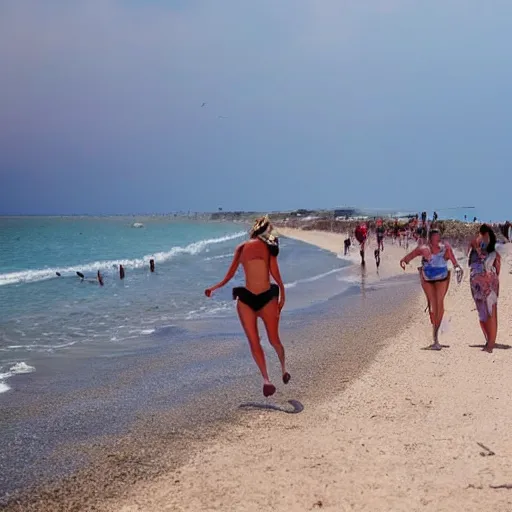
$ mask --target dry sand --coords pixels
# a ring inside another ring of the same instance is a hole
[[[107,503],[105,509],[119,512],[160,511],[299,511],[316,510],[341,511],[512,511],[512,491],[494,486],[512,485],[512,380],[509,375],[512,352],[497,348],[492,356],[472,346],[483,343],[466,276],[460,287],[452,281],[446,304],[446,322],[441,341],[452,347],[439,352],[420,350],[430,342],[430,328],[427,315],[423,311],[426,300],[418,294],[415,314],[406,329],[388,343],[364,374],[349,385],[344,392],[325,403],[308,404],[302,414],[290,415],[255,412],[223,438],[213,441],[177,471],[155,481],[137,484],[123,502]],[[510,265],[512,253],[509,245],[504,251],[501,281],[499,344],[511,343],[512,321],[510,311],[512,304]],[[281,231],[286,234],[338,252],[344,237],[325,233]],[[392,273],[403,250],[386,246],[383,263]]]

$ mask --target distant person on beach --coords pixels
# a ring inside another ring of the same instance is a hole
[[[400,244],[401,246],[400,233],[400,229],[398,221],[398,219],[395,219],[393,229],[393,244],[395,244],[398,238]]]
[[[456,259],[451,246],[447,243],[441,243],[441,238],[438,230],[431,230],[429,234],[429,239],[427,244],[421,244],[403,258],[400,262],[401,267],[405,270],[407,264],[415,258],[421,256],[422,258],[422,265],[419,269],[420,273],[420,281],[427,299],[430,318],[433,328],[433,344],[427,348],[434,350],[441,350],[442,346],[439,342],[438,335],[439,330],[444,314],[444,299],[448,290],[450,279],[450,273],[448,269],[448,261],[451,261],[456,271],[457,276],[457,280],[460,284],[463,275],[462,270]]]
[[[381,262],[380,257],[380,250],[377,248],[376,250],[375,248],[374,255],[376,263],[377,270],[379,269],[380,263]]]
[[[344,255],[346,256],[349,252],[351,244],[350,236],[344,240]]]
[[[367,238],[367,227],[365,223],[360,223],[356,228],[354,233],[356,240],[360,243],[360,248],[361,264],[365,266],[365,245]]]
[[[100,286],[103,286],[104,285],[103,278],[99,270],[97,272],[97,279]]]
[[[481,328],[484,334],[486,342],[483,350],[492,354],[496,341],[498,325],[497,320],[497,305],[499,293],[499,275],[501,267],[501,258],[496,249],[496,236],[490,226],[483,224],[479,230],[479,235],[470,243],[469,252],[470,282],[471,291],[477,310]]]
[[[377,246],[379,251],[383,251],[384,249],[384,245],[385,229],[383,223],[381,219],[380,218],[377,222],[376,232],[377,242]]]
[[[234,276],[239,265],[244,269],[246,286],[233,288],[233,299],[237,299],[237,309],[241,324],[249,341],[253,357],[260,371],[264,381],[263,392],[265,397],[273,395],[277,391],[268,376],[264,352],[261,346],[257,323],[259,318],[263,319],[269,341],[277,353],[281,366],[283,383],[287,384],[291,378],[285,367],[285,351],[279,336],[279,325],[280,315],[285,303],[285,288],[281,277],[277,259],[279,248],[278,240],[268,217],[266,216],[256,220],[250,232],[250,239],[244,242],[237,247],[234,254],[234,258],[224,279],[212,287],[205,290],[205,296],[210,297],[214,291],[226,285]],[[277,284],[270,283],[271,276]]]

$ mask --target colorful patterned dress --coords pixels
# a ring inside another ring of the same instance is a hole
[[[493,306],[497,304],[499,293],[499,278],[494,263],[499,257],[495,251],[489,254],[484,250],[477,251],[476,249],[472,249],[469,256],[470,276],[470,283],[472,295],[474,299],[478,313],[480,321],[485,322],[492,313]]]

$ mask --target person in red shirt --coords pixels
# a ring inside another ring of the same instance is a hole
[[[365,245],[367,238],[368,230],[367,232],[367,227],[365,223],[362,223],[356,227],[355,232],[355,239],[360,243],[360,248],[361,264],[365,266]]]

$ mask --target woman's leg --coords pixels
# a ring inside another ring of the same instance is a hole
[[[423,278],[421,271],[420,272],[420,282],[423,290],[426,296],[430,319],[432,325],[436,324],[435,323],[435,316],[434,307],[436,300],[435,288],[433,287],[432,283],[426,282]]]
[[[257,323],[257,314],[250,307],[238,300],[237,305],[237,309],[241,324],[248,339],[253,357],[261,373],[264,380],[264,384],[270,384],[269,376],[268,376],[264,352],[261,346]]]
[[[439,329],[444,315],[444,301],[449,287],[450,281],[449,276],[447,280],[435,283],[436,293],[437,306],[436,317],[436,325]]]
[[[488,335],[485,350],[492,354],[496,341],[498,324],[497,315],[497,303],[492,308],[492,314],[490,315],[485,323],[486,330]]]
[[[277,354],[280,362],[283,376],[286,374],[285,357],[285,350],[280,340],[279,333],[279,321],[280,319],[277,299],[273,299],[260,311],[260,315],[264,323],[269,341]]]
[[[437,298],[436,289],[434,284],[426,281],[421,277],[421,284],[427,298],[428,304],[431,323],[433,327],[433,341],[432,348],[439,349],[440,347],[437,336],[438,330],[436,326],[437,312]]]
[[[489,333],[487,329],[487,322],[481,321],[481,320],[479,321],[481,328],[481,329],[484,335],[486,343],[484,344],[487,346],[489,338]]]

